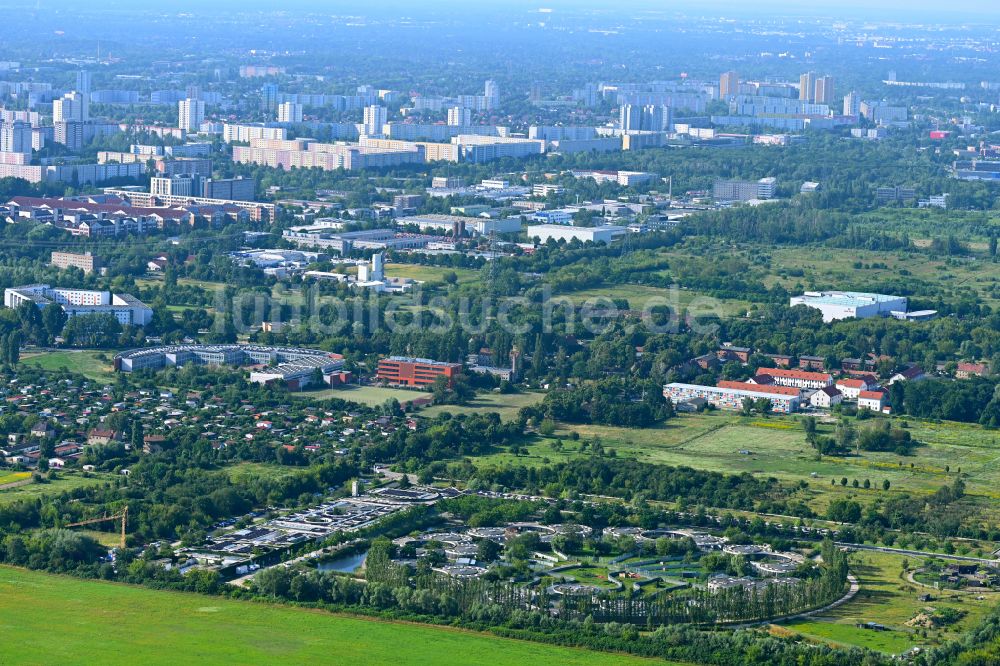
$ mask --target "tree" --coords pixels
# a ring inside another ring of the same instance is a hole
[[[883,491],[888,491],[890,488],[890,481],[887,479],[885,479],[882,484],[882,487]]]
[[[75,346],[88,347],[111,347],[115,346],[122,331],[121,325],[114,315],[103,313],[77,315],[69,319],[64,329],[64,335],[68,343]]]
[[[67,316],[61,306],[55,303],[50,303],[43,308],[41,312],[42,323],[50,339],[60,335],[67,321]]]
[[[500,551],[500,546],[495,542],[489,539],[482,539],[479,543],[477,549],[477,560],[481,562],[487,563],[495,561],[499,555]]]

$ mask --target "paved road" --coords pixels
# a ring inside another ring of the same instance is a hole
[[[836,546],[857,550],[861,550],[925,557],[931,557],[987,564],[993,566],[997,566],[1000,560],[980,558],[960,555],[950,555],[933,552],[877,546],[865,544],[860,544],[841,542],[835,542]]]
[[[848,602],[853,599],[860,589],[860,584],[857,578],[852,574],[848,574],[848,580],[850,584],[850,588],[844,596],[833,602],[823,607],[792,615],[761,621],[728,626],[725,628],[732,629],[747,628],[783,622],[793,621],[819,615],[836,608]]]

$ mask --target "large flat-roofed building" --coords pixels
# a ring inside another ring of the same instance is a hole
[[[114,357],[114,369],[123,372],[133,372],[143,370],[156,370],[168,367],[179,367],[189,364],[212,366],[231,365],[235,366],[250,365],[270,366],[259,371],[265,375],[285,373],[289,376],[296,374],[296,369],[308,368],[311,375],[318,366],[324,374],[338,370],[344,365],[343,357],[339,354],[313,349],[231,344],[213,345],[190,344],[136,349],[120,353]],[[269,377],[263,381],[271,381],[276,377]]]
[[[518,233],[521,229],[521,223],[519,217],[512,217],[497,219],[491,219],[456,215],[434,214],[424,214],[397,218],[397,225],[415,225],[422,231],[437,230],[461,234],[465,232],[470,234],[487,235],[493,232],[498,233]]]
[[[64,270],[70,267],[75,267],[81,269],[85,274],[90,273],[101,268],[101,260],[90,252],[82,253],[75,253],[52,251],[50,265]]]
[[[717,201],[726,202],[760,200],[766,200],[774,197],[775,189],[775,178],[767,177],[757,181],[723,180],[716,181],[713,186],[713,199]]]
[[[4,289],[4,306],[15,309],[24,303],[33,303],[40,309],[52,304],[58,304],[69,318],[85,314],[112,314],[122,325],[134,325],[141,326],[149,323],[152,316],[152,310],[136,298],[128,294],[113,294],[108,291],[54,288],[46,284],[37,284]]]
[[[739,387],[731,386],[707,386],[679,383],[671,383],[664,386],[664,396],[676,404],[698,398],[702,399],[719,409],[738,410],[742,408],[744,399],[749,398],[754,400],[764,398],[770,400],[773,412],[788,413],[798,411],[801,401],[797,390],[793,396],[784,391],[776,390],[782,388],[746,384]],[[735,385],[741,383],[731,382]]]
[[[411,386],[428,386],[434,384],[438,376],[444,376],[450,386],[454,377],[461,369],[461,364],[437,361],[429,359],[392,356],[379,361],[376,375],[376,379],[392,384]]]
[[[820,292],[808,292],[790,299],[790,306],[802,305],[821,310],[824,322],[854,318],[866,318],[876,316],[889,316],[894,312],[907,312],[907,298],[898,296],[873,293],[844,291],[822,291]]]
[[[569,242],[576,239],[582,242],[591,242],[595,243],[602,242],[610,244],[616,238],[623,236],[628,232],[627,227],[609,225],[594,227],[577,227],[559,224],[541,224],[527,227],[527,235],[529,239],[537,239],[539,243],[545,243],[552,239],[556,241],[563,240]]]

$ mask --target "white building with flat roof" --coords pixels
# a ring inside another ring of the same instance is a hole
[[[41,309],[51,304],[59,305],[69,318],[85,314],[112,314],[121,324],[141,326],[149,323],[152,316],[152,309],[129,294],[113,294],[108,291],[54,288],[46,284],[37,284],[4,289],[4,306],[15,309],[25,302],[33,303]]]
[[[576,239],[582,242],[591,242],[595,243],[602,242],[609,244],[615,239],[625,235],[628,231],[626,227],[610,225],[595,227],[577,227],[559,224],[543,224],[527,226],[527,235],[529,239],[536,239],[540,243],[545,243],[550,240],[569,242]]]
[[[898,296],[873,293],[844,291],[820,291],[818,292],[808,292],[790,299],[790,306],[802,305],[821,310],[824,322],[854,318],[867,318],[875,316],[889,316],[894,312],[907,312],[907,298]]]

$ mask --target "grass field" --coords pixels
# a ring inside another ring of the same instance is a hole
[[[232,481],[244,481],[256,479],[264,479],[273,480],[296,474],[298,469],[276,464],[243,462],[238,464],[226,467],[225,472]]]
[[[348,385],[347,386],[316,391],[311,391],[294,395],[296,397],[314,400],[339,399],[351,401],[370,406],[377,406],[382,404],[390,398],[396,398],[402,405],[415,399],[431,397],[429,393],[423,391],[392,388],[388,387]]]
[[[539,392],[528,392],[504,394],[490,392],[477,395],[475,399],[466,405],[437,405],[426,408],[419,412],[421,415],[433,418],[442,412],[447,412],[453,415],[496,412],[500,414],[502,420],[507,421],[515,419],[519,410],[524,407],[536,404],[544,398],[544,394]]]
[[[385,272],[387,276],[396,277],[404,277],[424,282],[429,285],[438,284],[443,284],[445,275],[453,272],[457,277],[457,283],[461,284],[473,282],[479,279],[479,272],[473,269],[426,266],[418,264],[390,263],[385,266]]]
[[[489,635],[413,624],[383,622],[192,594],[159,591],[0,567],[0,634],[4,635],[3,663],[103,664],[116,663],[173,664],[300,664],[304,663],[413,664],[481,664],[487,657],[492,666],[543,666],[569,664],[612,666],[654,662],[647,660],[497,638]]]
[[[626,299],[631,310],[642,311],[647,304],[656,306],[665,305],[675,310],[685,311],[692,307],[700,313],[710,313],[726,317],[741,316],[745,314],[748,308],[748,302],[737,300],[717,299],[692,290],[684,289],[674,290],[642,285],[615,285],[581,290],[555,296],[565,296],[575,303],[580,304],[589,301],[596,306],[608,306],[607,302],[602,302],[597,299]]]
[[[25,364],[34,365],[46,370],[53,370],[64,369],[81,374],[96,381],[108,381],[113,375],[113,368],[110,360],[116,352],[110,350],[102,351],[68,351],[30,353],[22,356],[21,362]],[[104,356],[109,360],[102,360],[97,356]]]
[[[17,487],[0,490],[0,505],[23,499],[41,498],[77,488],[100,484],[112,479],[113,475],[99,474],[84,477],[80,474],[72,472],[60,472],[59,479],[45,483],[33,483]]]
[[[859,579],[861,590],[852,601],[831,611],[825,616],[781,625],[809,637],[836,644],[861,646],[889,653],[897,654],[917,645],[928,645],[955,638],[977,625],[1000,600],[1000,593],[992,592],[983,594],[937,591],[909,583],[905,579],[902,567],[904,559],[908,560],[910,568],[918,566],[921,559],[885,553],[865,552],[852,555],[851,569]],[[926,607],[939,608],[953,608],[964,612],[965,616],[953,625],[929,630],[926,638],[904,624]],[[872,621],[888,626],[888,632],[857,628],[856,624]],[[933,594],[933,601],[920,602],[917,597],[926,592]]]
[[[809,485],[810,506],[822,513],[830,500],[850,493],[863,502],[880,497],[883,480],[889,480],[891,489],[930,494],[945,484],[951,484],[961,469],[970,500],[978,503],[991,515],[997,512],[995,499],[1000,499],[1000,435],[973,425],[953,423],[925,423],[911,419],[906,422],[913,436],[924,444],[908,456],[876,452],[840,457],[823,456],[820,460],[806,441],[799,419],[792,417],[747,418],[728,412],[710,412],[702,414],[683,414],[656,428],[636,429],[591,425],[560,425],[553,438],[537,437],[527,445],[528,455],[515,457],[503,451],[476,459],[483,465],[540,465],[590,455],[580,450],[582,444],[595,438],[618,455],[639,461],[732,473],[747,472],[793,482],[805,481]],[[871,490],[852,488],[853,480],[870,481]],[[824,435],[832,433],[832,426],[820,425]],[[848,478],[848,487],[840,486],[841,478]],[[569,439],[574,432],[580,436],[579,442]],[[562,441],[562,450],[556,450],[556,439]]]
[[[0,471],[0,486],[25,480],[31,476],[31,472],[22,472]]]

